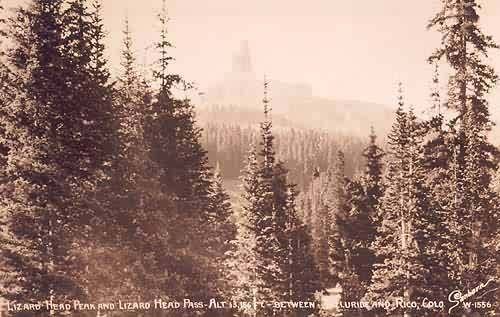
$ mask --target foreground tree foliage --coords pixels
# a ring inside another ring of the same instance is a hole
[[[6,218],[5,236],[2,251],[8,270],[7,290],[6,297],[11,300],[34,302],[45,300],[64,301],[70,298],[85,298],[85,289],[76,280],[81,270],[79,259],[73,252],[79,240],[88,237],[88,221],[93,215],[93,198],[105,167],[109,161],[114,147],[115,126],[107,83],[107,74],[104,69],[92,63],[90,59],[96,52],[89,36],[96,26],[91,20],[88,8],[80,1],[68,1],[65,6],[62,1],[33,1],[29,6],[19,9],[10,21],[10,37],[14,46],[6,52],[6,62],[11,80],[16,87],[2,120],[5,131],[5,143],[9,149],[5,171],[6,181],[3,185],[2,198],[2,212]]]
[[[0,21],[0,283],[0,297],[20,303],[124,302],[180,301],[250,303],[226,308],[202,306],[166,311],[68,312],[76,317],[106,313],[110,316],[316,316],[332,312],[320,312],[319,297],[339,290],[341,302],[404,301],[422,303],[426,298],[446,305],[422,308],[394,306],[384,309],[345,308],[335,311],[345,316],[435,316],[440,314],[494,316],[498,311],[498,290],[492,287],[480,297],[470,299],[486,305],[460,305],[450,311],[449,293],[455,290],[470,291],[482,283],[500,280],[499,193],[500,189],[499,152],[487,139],[492,126],[487,96],[499,80],[493,68],[486,63],[489,51],[499,47],[479,29],[479,3],[474,0],[441,0],[442,8],[428,25],[442,33],[442,45],[428,60],[436,65],[432,96],[435,115],[423,122],[400,97],[386,152],[377,143],[373,129],[367,142],[326,132],[295,129],[273,131],[267,81],[264,85],[264,119],[258,127],[208,124],[206,133],[198,127],[192,102],[176,93],[192,86],[173,72],[165,0],[159,18],[161,27],[158,42],[154,44],[158,58],[149,77],[137,64],[128,21],[125,25],[120,71],[114,80],[107,67],[101,6],[98,0],[31,0],[16,9],[10,19]],[[440,94],[438,64],[445,62],[451,69],[446,96]],[[243,165],[240,198],[224,188],[224,179],[238,176]],[[44,306],[40,311],[13,312],[14,316],[57,316],[56,309]],[[274,307],[274,303],[311,302],[314,308]],[[225,115],[220,109],[210,115]],[[300,195],[292,178],[303,191]]]
[[[378,217],[381,221],[373,246],[374,251],[380,261],[374,265],[373,275],[367,298],[379,300],[386,298],[403,298],[405,302],[415,301],[421,303],[426,298],[444,298],[438,283],[441,270],[436,251],[439,247],[438,230],[439,220],[438,216],[429,206],[429,191],[424,182],[424,172],[422,160],[422,130],[414,115],[412,110],[405,112],[401,100],[397,113],[397,118],[390,135],[390,149],[385,194],[382,199]],[[408,315],[413,315],[417,313],[417,309],[409,309],[399,308],[401,313]],[[427,309],[426,314],[431,314],[433,309]]]
[[[273,142],[274,137],[271,131],[272,123],[269,118],[269,102],[267,98],[267,83],[265,83],[264,113],[265,119],[261,126],[261,136],[260,151],[251,150],[243,179],[244,203],[238,233],[236,262],[233,266],[240,267],[241,281],[235,285],[236,298],[245,298],[249,302],[256,300],[257,302],[272,303],[276,301],[315,302],[315,292],[319,289],[318,272],[311,251],[311,239],[308,231],[298,215],[295,203],[297,193],[287,178],[287,170],[282,162],[276,159]],[[315,311],[315,308],[299,309],[288,308],[280,309],[268,305],[249,311],[260,316],[279,315],[306,316]]]
[[[157,46],[161,57],[154,78],[159,84],[159,89],[152,89],[136,69],[130,34],[127,25],[122,54],[122,73],[115,85],[111,85],[103,51],[103,31],[99,3],[88,5],[85,0],[69,1],[33,1],[29,6],[19,9],[9,23],[12,48],[7,51],[2,69],[5,96],[2,120],[2,142],[9,150],[5,152],[2,189],[2,253],[5,263],[5,297],[11,301],[28,302],[51,301],[62,304],[77,299],[83,301],[152,300],[156,298],[204,300],[224,294],[226,273],[222,266],[235,231],[231,221],[231,210],[221,182],[220,174],[212,175],[205,152],[199,143],[200,131],[195,125],[193,107],[188,101],[175,98],[172,91],[182,78],[168,73],[170,43],[167,39],[165,10],[161,16],[162,28],[160,41]]]
[[[429,27],[437,29],[443,36],[442,46],[430,57],[430,61],[445,61],[452,68],[445,105],[453,113],[446,132],[448,136],[445,145],[448,149],[449,189],[453,195],[434,197],[444,207],[441,211],[444,217],[450,219],[449,223],[451,258],[451,274],[454,286],[465,289],[471,289],[480,281],[486,281],[494,275],[498,265],[498,259],[490,245],[498,232],[499,214],[499,197],[492,189],[491,182],[498,160],[498,150],[489,142],[487,137],[492,125],[490,117],[487,95],[498,81],[498,77],[492,67],[486,63],[489,50],[499,48],[491,37],[484,34],[479,25],[479,2],[474,0],[460,1],[442,1],[442,10],[431,20]],[[489,299],[494,302],[493,297]]]

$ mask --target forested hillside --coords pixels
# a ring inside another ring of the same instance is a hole
[[[275,129],[277,156],[285,162],[290,170],[291,179],[303,189],[307,185],[315,171],[326,170],[334,161],[335,153],[341,149],[346,155],[346,174],[352,176],[361,170],[363,162],[361,152],[367,142],[360,138],[342,135],[320,130],[281,127]],[[258,126],[250,125],[208,123],[204,126],[202,142],[208,153],[209,161],[213,167],[219,163],[226,179],[236,179],[240,176],[244,166],[244,161],[250,146],[258,144]],[[366,139],[368,139],[368,129]]]

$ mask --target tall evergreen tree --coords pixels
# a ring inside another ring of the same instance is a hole
[[[447,106],[455,114],[450,123],[452,138],[450,144],[452,177],[449,183],[453,193],[446,212],[451,219],[460,219],[449,223],[453,241],[464,241],[454,247],[454,261],[452,267],[456,268],[452,273],[457,284],[462,288],[471,289],[477,281],[486,280],[494,274],[496,261],[488,245],[499,227],[497,195],[493,193],[490,186],[492,171],[496,169],[497,149],[488,142],[487,135],[492,125],[488,108],[487,95],[499,79],[493,68],[485,62],[489,50],[499,48],[491,37],[484,34],[479,25],[479,13],[480,6],[476,0],[454,1],[442,1],[442,9],[430,22],[429,27],[437,29],[443,36],[442,45],[429,59],[433,61],[446,60],[452,70],[449,80]]]
[[[359,214],[355,217],[359,224],[360,228],[354,231],[360,232],[359,241],[358,265],[360,277],[365,289],[370,282],[375,259],[370,247],[375,237],[375,232],[380,223],[380,219],[377,218],[377,211],[380,206],[381,199],[383,196],[385,186],[383,182],[383,159],[385,155],[384,151],[377,145],[376,140],[377,138],[373,127],[370,134],[370,140],[369,144],[364,150],[363,155],[366,161],[365,170],[362,180],[363,194],[363,202],[356,202],[351,210],[358,210]]]
[[[251,296],[258,302],[269,304],[275,301],[314,301],[314,292],[319,289],[318,277],[311,250],[310,234],[298,216],[295,204],[296,194],[294,189],[295,185],[289,183],[287,177],[288,172],[283,163],[276,160],[274,148],[274,137],[271,131],[272,123],[269,117],[269,100],[267,96],[267,81],[264,87],[265,94],[263,102],[265,119],[261,124],[261,148],[257,156],[251,152],[243,181],[244,195],[243,222],[240,226],[240,234],[239,239],[248,239],[239,244],[251,250],[247,256],[237,260],[242,261],[247,260],[250,253],[254,266],[249,268],[247,263],[241,265],[249,270],[243,274],[247,277],[243,280],[252,285]],[[271,305],[266,305],[257,310],[258,315],[280,315],[292,313],[298,316],[308,316],[313,310],[288,308],[283,310],[277,309]],[[240,251],[238,255],[246,255]]]
[[[319,274],[312,251],[312,243],[310,233],[299,217],[295,201],[297,196],[294,184],[289,184],[287,178],[288,171],[282,162],[278,162],[275,167],[275,177],[281,177],[283,182],[280,187],[283,195],[285,199],[283,208],[285,212],[282,227],[281,233],[279,238],[280,244],[285,246],[286,251],[283,256],[284,286],[284,300],[292,302],[315,302],[315,293],[322,288],[319,278]],[[312,313],[316,312],[317,308],[299,309],[290,309],[287,310],[294,316],[308,316]]]
[[[441,95],[439,89],[439,73],[437,63],[433,79],[434,86],[431,93],[432,107],[434,114],[430,119],[422,123],[425,135],[423,149],[423,164],[426,171],[425,176],[426,187],[429,191],[429,209],[434,211],[438,219],[437,224],[440,234],[434,237],[436,243],[435,256],[440,265],[436,267],[433,275],[435,285],[439,285],[442,291],[439,297],[443,299],[453,290],[459,287],[456,280],[457,273],[453,264],[458,258],[457,254],[460,250],[455,239],[460,233],[456,230],[460,228],[460,218],[453,207],[456,194],[455,180],[459,173],[455,150],[453,124],[447,126],[442,109]]]
[[[330,183],[326,190],[325,197],[328,206],[330,223],[329,234],[329,256],[332,274],[338,282],[342,280],[346,271],[346,261],[350,259],[350,254],[346,254],[347,249],[345,235],[342,231],[348,214],[348,205],[346,188],[348,184],[348,180],[345,176],[345,161],[344,154],[340,149],[337,153],[337,158],[335,163],[335,167],[332,173],[332,178]]]
[[[114,301],[119,299],[146,300],[155,298],[158,294],[162,294],[163,266],[155,259],[153,249],[161,247],[166,254],[170,249],[165,245],[167,221],[165,215],[173,213],[172,202],[159,190],[159,181],[155,165],[149,158],[144,136],[144,120],[149,104],[149,89],[137,70],[132,45],[132,41],[127,20],[125,27],[122,54],[122,71],[114,88],[114,111],[119,123],[117,130],[117,146],[113,157],[109,164],[108,172],[102,181],[101,189],[98,195],[99,211],[92,220],[93,229],[92,243],[81,247],[84,251],[81,262],[89,267],[98,268],[87,272],[82,282],[87,287],[90,297],[94,299]],[[103,267],[96,264],[101,261],[106,261],[107,265]],[[120,280],[122,284],[116,285],[116,280]],[[95,65],[92,70],[97,74]],[[94,21],[101,20],[96,17]]]
[[[253,298],[256,302],[261,300],[258,290],[262,282],[257,272],[257,263],[258,259],[256,251],[257,233],[258,210],[260,198],[260,189],[259,164],[257,150],[252,146],[248,154],[247,163],[245,168],[242,172],[242,198],[243,200],[241,214],[238,215],[236,239],[233,242],[234,247],[231,256],[228,260],[228,265],[231,269],[231,281],[233,281],[231,288],[234,301],[243,302],[248,301]],[[248,314],[255,315],[258,307],[242,307],[238,310]]]
[[[382,180],[383,174],[383,158],[385,154],[383,150],[377,145],[377,137],[372,126],[371,131],[369,144],[363,152],[363,156],[365,159],[365,170],[363,180],[363,184],[367,197],[367,203],[373,214],[377,208],[384,191],[384,185]]]
[[[365,148],[363,155],[366,160],[365,171],[360,180],[351,180],[347,182],[345,190],[346,204],[346,211],[344,216],[338,218],[337,224],[343,243],[344,257],[342,266],[343,276],[341,283],[342,287],[342,302],[361,301],[371,282],[373,267],[376,262],[376,256],[371,246],[375,239],[376,229],[381,224],[377,214],[384,191],[384,187],[382,179],[382,160],[384,153],[376,143],[376,137],[372,127],[369,145]],[[345,311],[344,314],[359,314],[363,309],[352,308]]]
[[[155,250],[158,263],[165,263],[165,271],[174,273],[169,273],[164,284],[164,290],[168,296],[181,299],[188,297],[201,300],[207,300],[215,295],[217,281],[213,280],[219,259],[213,259],[224,255],[209,252],[217,238],[212,226],[208,225],[213,209],[211,199],[212,173],[209,168],[206,153],[200,143],[201,130],[196,125],[193,106],[188,99],[179,99],[174,96],[174,88],[183,82],[180,76],[170,73],[170,64],[173,59],[168,53],[172,46],[168,39],[167,25],[168,19],[164,0],[162,12],[159,17],[161,22],[160,39],[156,46],[160,57],[153,74],[158,87],[157,91],[152,95],[152,102],[146,115],[145,126],[145,143],[149,150],[148,155],[157,168],[161,192],[172,200],[174,204],[173,212],[164,216],[169,224],[166,228],[168,235],[165,245],[171,250],[167,254],[160,249]]]
[[[231,204],[229,200],[229,196],[226,192],[223,186],[223,180],[219,165],[217,165],[215,169],[210,189],[209,196],[210,203],[209,210],[209,217],[206,225],[211,227],[210,231],[214,236],[209,247],[212,252],[215,263],[213,263],[215,275],[213,279],[218,282],[214,286],[218,288],[217,294],[224,295],[223,300],[228,299],[230,292],[230,287],[227,278],[230,274],[231,267],[228,264],[230,253],[234,251],[234,246],[232,243],[236,237],[236,228],[235,221]]]
[[[255,225],[256,231],[256,253],[258,258],[257,267],[262,284],[259,290],[262,300],[269,302],[282,299],[285,291],[285,287],[284,283],[285,279],[283,267],[286,254],[286,246],[280,240],[280,230],[284,229],[283,217],[285,216],[283,209],[285,198],[282,193],[284,182],[282,175],[278,175],[278,179],[274,177],[274,170],[276,162],[274,146],[274,137],[272,133],[272,122],[269,117],[270,113],[269,102],[267,95],[268,83],[264,82],[264,100],[263,98],[265,120],[260,124],[260,133],[261,139],[259,155],[262,161],[259,167],[259,186],[260,202],[256,209],[257,213],[257,221]],[[267,314],[271,314],[274,309],[263,309]]]
[[[341,302],[359,302],[365,291],[362,279],[367,277],[361,274],[372,274],[366,268],[370,269],[369,265],[372,261],[371,257],[373,256],[371,250],[366,250],[366,240],[369,240],[370,231],[374,229],[369,226],[369,220],[367,217],[363,188],[360,182],[356,180],[350,180],[346,182],[345,195],[347,209],[343,215],[337,217],[335,222],[338,233],[339,246],[343,256],[338,257],[338,266],[341,290]],[[363,309],[353,308],[342,310],[344,316],[353,316],[361,313]]]
[[[109,159],[112,139],[113,120],[111,104],[95,97],[94,91],[104,91],[104,82],[96,83],[90,71],[88,30],[91,25],[88,19],[88,12],[81,2],[74,1],[63,7],[63,1],[48,1],[40,0],[18,10],[10,23],[10,36],[13,46],[6,56],[8,69],[16,76],[16,96],[6,109],[11,114],[4,117],[6,141],[10,149],[7,160],[7,177],[10,183],[3,192],[2,207],[7,219],[6,242],[2,244],[2,252],[9,270],[7,298],[14,301],[33,301],[52,300],[63,303],[67,299],[83,298],[86,294],[76,278],[82,269],[74,256],[74,243],[86,238],[88,233],[85,222],[94,212],[90,199],[95,192],[106,163]],[[70,14],[74,19],[67,21]]]
[[[432,274],[439,266],[436,259],[436,238],[438,234],[438,218],[435,212],[429,208],[429,191],[424,181],[422,134],[421,126],[412,111],[405,112],[403,108],[403,101],[401,96],[396,114],[396,121],[389,136],[390,149],[386,180],[387,188],[380,204],[378,219],[381,220],[373,246],[378,261],[375,265],[371,284],[365,298],[372,301],[379,300],[386,300],[395,301],[399,299],[405,302],[413,301],[421,303],[424,298],[442,298],[439,288],[433,279]],[[397,312],[412,315],[417,313],[415,309],[393,306],[389,309]]]

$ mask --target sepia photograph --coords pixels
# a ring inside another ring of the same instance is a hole
[[[500,0],[31,0],[0,0],[0,317],[496,317],[500,313]]]

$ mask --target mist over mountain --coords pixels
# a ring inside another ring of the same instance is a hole
[[[312,87],[306,83],[289,83],[285,81],[268,78],[270,95],[273,119],[276,126],[280,126],[311,129],[319,129],[346,135],[364,137],[368,135],[371,125],[381,135],[385,135],[388,131],[393,118],[393,110],[388,106],[356,100],[336,100],[314,96]],[[221,80],[209,87],[206,92],[200,95],[198,114],[200,122],[226,122],[248,124],[256,124],[262,120],[263,78],[258,78],[253,70],[253,66],[248,42],[243,41],[239,50],[233,57],[232,68]],[[217,106],[225,107],[224,115],[220,116],[216,115]]]

